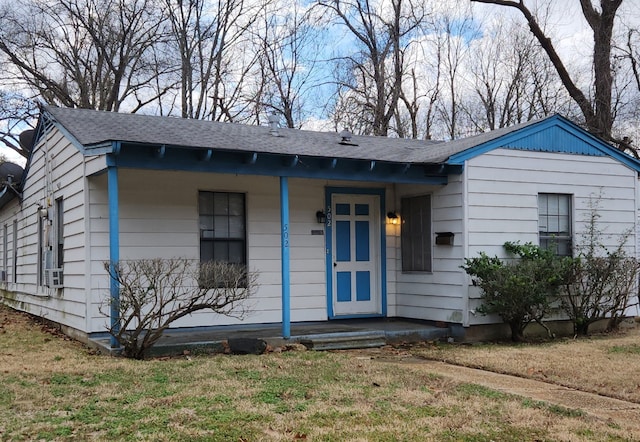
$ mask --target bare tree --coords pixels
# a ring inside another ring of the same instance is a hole
[[[317,4],[332,12],[340,24],[346,27],[358,48],[358,52],[341,57],[340,64],[349,72],[338,79],[338,89],[342,91],[346,89],[351,92],[347,95],[350,99],[359,104],[360,111],[368,120],[368,127],[363,130],[375,135],[387,136],[389,132],[390,122],[396,111],[401,92],[404,70],[403,56],[407,45],[411,43],[411,34],[419,29],[425,17],[423,4],[409,0],[392,0],[388,3],[379,3],[368,0],[320,0]]]
[[[260,82],[256,91],[256,103],[259,109],[271,110],[283,116],[287,128],[301,127],[305,113],[305,95],[312,88],[321,41],[315,27],[309,20],[309,15],[304,13],[297,3],[287,8],[275,1],[263,11],[262,21],[255,37],[260,49],[258,60],[260,68]]]
[[[500,22],[492,29],[485,30],[485,37],[474,42],[473,49],[474,56],[470,58],[470,70],[473,75],[474,93],[468,98],[464,109],[475,128],[480,132],[508,126],[537,118],[545,117],[564,108],[562,87],[554,70],[532,36],[521,29],[518,25]]]
[[[0,52],[9,60],[10,68],[4,72],[5,81],[21,84],[31,89],[49,104],[114,111],[118,111],[123,103],[128,100],[130,108],[135,111],[163,95],[172,85],[158,82],[158,76],[167,73],[149,68],[156,43],[163,38],[163,17],[157,0],[62,0],[55,2],[43,0],[27,0],[20,9],[9,5],[0,12]]]
[[[173,37],[180,61],[181,107],[181,114],[184,118],[207,119],[218,121],[237,121],[250,105],[247,100],[243,100],[245,82],[256,65],[257,57],[255,48],[249,48],[250,42],[248,29],[255,23],[263,6],[259,3],[242,0],[215,0],[211,2],[204,0],[165,0],[173,32]]]
[[[594,42],[593,51],[593,95],[584,91],[576,84],[576,80],[568,70],[551,40],[540,25],[535,15],[525,4],[524,0],[472,0],[473,2],[486,3],[515,8],[520,11],[527,21],[530,29],[547,55],[557,72],[566,90],[581,110],[587,130],[609,141],[620,142],[612,138],[612,129],[614,117],[614,110],[612,106],[612,90],[613,82],[611,57],[613,29],[617,11],[623,0],[600,0],[598,9],[593,5],[591,0],[579,0],[583,15],[592,30]]]
[[[433,126],[435,121],[438,101],[440,97],[442,60],[442,45],[438,44],[440,38],[436,34],[435,38],[425,37],[409,51],[405,52],[405,72],[403,81],[401,86],[400,97],[395,116],[395,130],[400,138],[418,138],[431,139]]]
[[[21,140],[19,133],[29,129],[33,129],[33,122],[36,121],[38,109],[34,101],[29,99],[18,93],[0,89],[0,141],[7,147],[26,158],[27,158],[30,152],[25,144],[31,140]]]
[[[460,71],[463,67],[469,52],[469,46],[468,42],[477,32],[475,22],[467,15],[458,16],[443,14],[436,22],[434,26],[439,36],[439,44],[442,49],[441,67],[443,74],[443,85],[446,89],[439,95],[438,111],[441,120],[446,127],[448,137],[452,139],[458,138],[461,134],[459,126],[462,110],[463,85],[460,78]]]

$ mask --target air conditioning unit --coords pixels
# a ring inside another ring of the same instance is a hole
[[[44,274],[45,278],[45,285],[50,288],[63,288],[63,268],[49,268],[51,269],[46,269]]]

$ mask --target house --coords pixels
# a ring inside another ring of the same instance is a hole
[[[570,253],[573,239],[582,232],[592,196],[601,195],[600,216],[611,245],[637,224],[639,161],[611,147],[559,115],[447,143],[325,133],[164,117],[48,107],[42,109],[25,170],[6,173],[0,197],[0,284],[5,303],[60,324],[67,333],[82,340],[105,331],[110,319],[99,311],[109,297],[118,296],[118,288],[104,270],[104,262],[159,257],[182,257],[240,262],[259,272],[259,285],[247,324],[281,324],[282,336],[289,338],[291,323],[365,317],[419,319],[453,325],[470,333],[475,326],[499,322],[497,318],[475,315],[480,296],[461,267],[465,258],[483,252],[502,255],[505,241],[544,243],[554,237],[560,253]],[[179,320],[175,327],[202,327],[236,324],[238,320],[204,311]],[[636,254],[635,238],[630,239],[628,249]]]

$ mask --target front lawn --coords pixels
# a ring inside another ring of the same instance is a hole
[[[263,356],[193,355],[170,359],[136,361],[97,355],[75,342],[43,331],[43,326],[22,315],[0,306],[0,440],[89,440],[292,441],[463,441],[626,440],[633,437],[612,425],[585,417],[580,411],[549,406],[468,383],[458,384],[444,378],[403,365],[364,356],[362,352],[294,352],[272,353]],[[624,346],[611,351],[612,358],[622,353],[638,358],[633,348]]]

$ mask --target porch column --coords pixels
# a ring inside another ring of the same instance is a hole
[[[284,176],[280,176],[280,196],[281,218],[281,245],[282,289],[282,337],[286,339],[290,338],[290,259],[289,236],[289,201],[288,178]]]
[[[114,275],[115,266],[119,259],[119,222],[118,171],[112,158],[107,158],[108,195],[109,217],[109,229],[110,273]],[[119,285],[116,279],[112,277],[110,280],[110,316],[112,330],[116,333],[119,331],[119,322],[120,318],[119,311]],[[111,336],[110,344],[112,348],[117,348],[119,344],[115,337]]]

